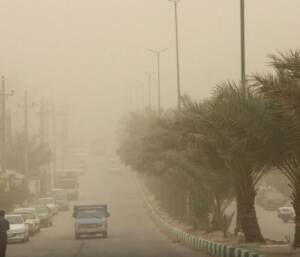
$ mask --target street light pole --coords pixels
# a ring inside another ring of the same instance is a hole
[[[13,95],[13,91],[12,91],[9,93],[6,92],[6,87],[5,78],[3,75],[1,78],[1,91],[0,95],[1,99],[1,141],[2,147],[1,152],[2,170],[1,170],[4,175],[6,172],[6,98]]]
[[[241,35],[241,82],[243,87],[245,87],[246,81],[246,77],[245,56],[245,4],[244,0],[240,0],[240,23],[241,29],[240,27],[241,33],[240,31]]]
[[[181,81],[180,66],[179,47],[178,22],[178,2],[180,2],[180,0],[168,0],[174,3],[175,24],[175,32],[176,50],[176,60],[177,78],[177,100],[178,108],[180,111],[181,107]]]
[[[1,81],[2,83],[1,88],[2,86],[1,99],[1,116],[2,123],[1,129],[2,134],[1,132],[2,153],[2,171],[4,175],[6,172],[6,95],[5,77],[3,75]]]
[[[151,51],[154,55],[155,53],[157,64],[157,85],[158,95],[157,93],[158,99],[158,108],[159,114],[161,111],[161,82],[160,65],[160,58],[162,53],[168,50],[169,49],[158,50],[160,51],[149,49],[147,50]]]

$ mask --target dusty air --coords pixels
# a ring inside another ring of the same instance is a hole
[[[0,0],[0,257],[244,257],[300,257],[300,18],[300,2],[295,0],[86,0]]]

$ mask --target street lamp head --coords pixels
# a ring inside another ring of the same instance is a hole
[[[171,2],[177,3],[181,1],[182,0],[168,0]]]

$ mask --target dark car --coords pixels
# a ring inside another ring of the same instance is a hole
[[[36,205],[31,207],[35,208],[38,217],[39,217],[41,225],[45,227],[48,227],[53,225],[53,215],[50,209],[45,205]]]

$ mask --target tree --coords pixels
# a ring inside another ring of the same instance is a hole
[[[213,97],[204,104],[196,103],[186,99],[183,113],[181,115],[182,119],[181,124],[183,130],[193,143],[205,149],[205,153],[211,158],[223,162],[224,168],[219,171],[226,172],[232,177],[236,194],[237,202],[237,215],[246,238],[246,242],[264,242],[257,219],[255,208],[256,184],[264,174],[265,169],[268,167],[269,149],[266,148],[264,142],[269,139],[267,132],[271,121],[263,99],[252,92],[249,88],[245,88],[233,82],[225,82],[216,87]]]
[[[225,233],[228,228],[228,224],[225,225],[225,219],[220,221],[221,215],[224,219],[225,201],[232,198],[231,183],[231,179],[227,177],[219,178],[223,173],[212,171],[217,168],[215,161],[214,164],[208,160],[205,155],[200,153],[201,150],[191,146],[188,142],[182,135],[182,131],[177,129],[177,114],[173,112],[169,112],[160,115],[150,112],[142,114],[132,114],[127,121],[124,131],[122,134],[119,153],[123,161],[139,172],[145,174],[159,178],[159,182],[161,189],[151,186],[154,193],[165,209],[173,216],[182,219],[183,217],[193,223],[194,227],[204,229],[208,231],[213,228],[218,229],[222,229]],[[209,215],[215,216],[218,221],[218,225],[212,226],[209,221]]]
[[[29,143],[29,174],[24,174],[29,177],[39,175],[39,169],[41,166],[51,162],[52,159],[51,152],[47,145],[41,145],[35,137]],[[16,135],[10,148],[7,155],[8,161],[8,168],[13,169],[22,173],[24,170],[24,137],[21,135]]]
[[[273,165],[279,168],[289,181],[290,188],[292,189],[292,202],[296,213],[295,222],[295,226],[294,247],[300,247],[300,133],[300,86],[299,82],[300,76],[300,51],[296,50],[285,53],[280,53],[277,55],[271,55],[271,65],[274,69],[275,73],[254,76],[254,85],[257,90],[264,98],[268,106],[269,110],[271,110],[274,123],[272,139],[273,145],[276,144],[276,147],[273,147]]]

